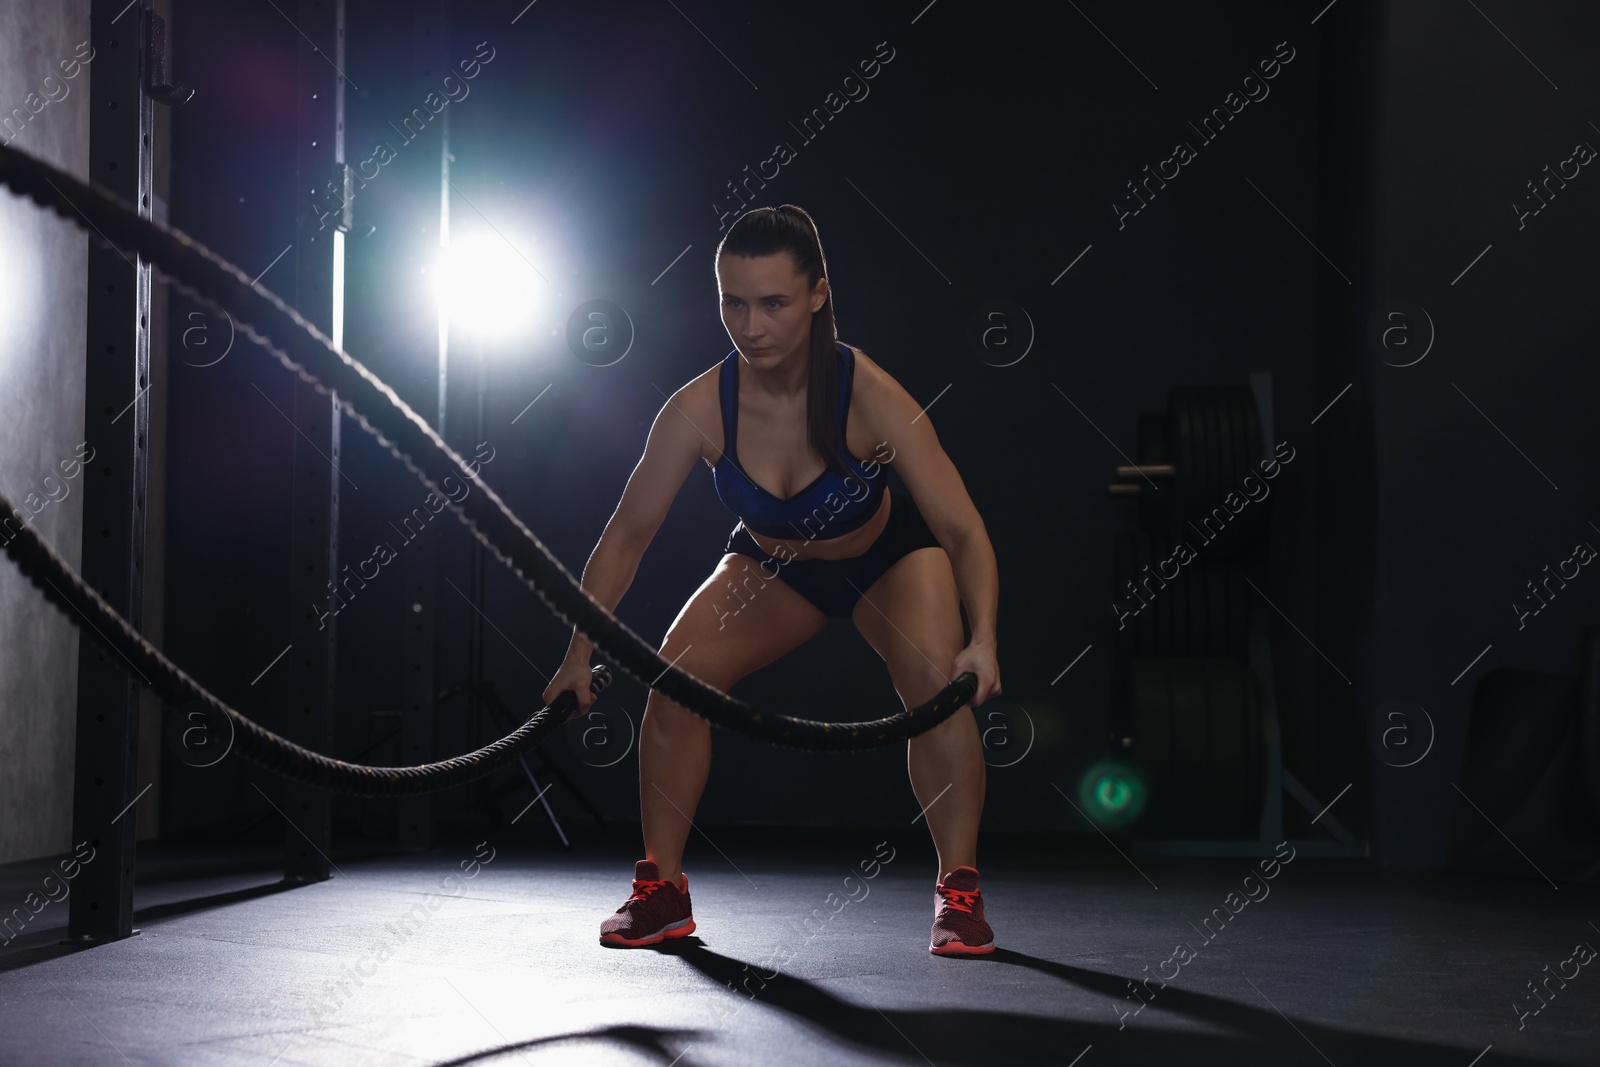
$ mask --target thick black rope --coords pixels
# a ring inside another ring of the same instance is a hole
[[[431,764],[403,767],[376,767],[344,762],[315,752],[275,734],[220,701],[158,651],[58,556],[26,523],[5,542],[5,552],[49,601],[81,627],[86,624],[97,640],[170,705],[197,700],[208,709],[208,740],[266,769],[309,784],[363,796],[397,796],[445,789],[487,775],[536,745],[577,711],[574,694],[567,690],[510,735],[473,752]],[[593,669],[591,688],[597,694],[611,682],[610,670],[601,664]],[[11,503],[0,494],[0,515],[10,515]],[[222,737],[224,716],[231,729],[231,736]]]
[[[859,750],[901,741],[927,731],[951,716],[976,693],[977,676],[965,672],[924,704],[889,717],[860,723],[830,723],[761,712],[678,669],[598,603],[466,463],[382,381],[338,348],[277,296],[252,283],[242,271],[181,233],[139,216],[125,201],[11,147],[0,145],[0,183],[74,223],[104,246],[139,255],[163,273],[176,288],[215,311],[230,316],[238,328],[324,396],[331,392],[344,411],[437,493],[446,476],[467,477],[481,491],[451,505],[471,533],[536,592],[550,608],[594,642],[596,648],[627,673],[714,724],[778,745],[811,750]],[[219,709],[226,709],[118,618],[121,630],[139,641],[166,688]],[[303,755],[314,755],[251,723],[263,745],[294,753],[270,764],[256,746],[245,745],[240,754],[287,776],[309,780]],[[41,574],[93,596],[80,577],[42,543],[46,552],[34,555]],[[249,722],[229,708],[230,718]]]

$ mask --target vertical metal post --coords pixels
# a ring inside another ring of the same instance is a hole
[[[485,633],[484,629],[485,565],[483,544],[474,537],[471,542],[471,580],[468,665],[469,689],[469,721],[473,732],[468,742],[474,746],[481,743],[484,736],[485,704],[482,694],[486,681],[484,669]],[[474,437],[462,451],[474,455],[478,443],[485,439],[485,400],[487,385],[487,371],[483,337],[479,335],[475,339],[476,367],[476,393]],[[479,790],[487,783],[479,782]]]
[[[346,476],[340,471],[340,414],[336,397],[295,378],[293,418],[297,430],[293,460],[289,690],[287,737],[322,753],[333,751],[337,609],[348,594],[339,584],[339,495]],[[301,45],[297,84],[296,201],[298,205],[295,253],[294,306],[310,321],[342,347],[344,238],[349,218],[349,182],[344,171],[345,59],[345,0],[300,0],[295,23],[308,42]],[[285,881],[312,882],[331,877],[332,797],[325,790],[289,782],[285,792]],[[346,208],[332,215],[318,206],[327,203],[330,181]]]
[[[401,720],[401,762],[414,765],[431,760],[433,752],[434,713],[437,693],[436,643],[438,531],[418,538],[403,551],[410,613],[406,623],[403,652],[406,674]],[[434,74],[447,67],[447,17],[443,0],[419,0],[413,6],[413,63]],[[426,850],[431,842],[432,801],[427,794],[399,799],[397,803],[398,843],[404,849]],[[449,185],[451,107],[446,106],[437,118],[440,135],[438,166],[428,180],[436,180],[439,193],[439,252],[446,250],[450,238]],[[441,307],[438,320],[437,345],[437,433],[445,434],[445,386],[448,357],[448,318]],[[425,412],[429,406],[419,395],[417,408]]]
[[[145,513],[150,377],[150,266],[89,242],[84,434],[94,456],[84,473],[82,574],[136,628],[142,625],[144,594]],[[82,941],[113,941],[131,935],[136,818],[128,812],[143,789],[136,776],[140,699],[139,680],[80,631],[73,824],[73,846],[87,840],[95,850],[71,896],[68,939]],[[90,129],[89,179],[135,205],[144,218],[151,215],[153,103],[142,91],[140,12],[112,0],[92,0],[90,33],[94,75]]]

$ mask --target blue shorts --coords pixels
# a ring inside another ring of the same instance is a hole
[[[814,559],[784,560],[767,554],[747,531],[742,521],[734,526],[724,552],[744,554],[759,562],[762,578],[769,578],[774,574],[830,618],[849,618],[863,593],[897,561],[911,552],[926,547],[939,547],[939,543],[917,508],[909,492],[896,488],[889,500],[890,516],[876,540],[861,555],[834,560]]]

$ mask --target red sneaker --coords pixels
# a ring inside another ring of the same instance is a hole
[[[672,881],[660,878],[657,864],[642,859],[636,863],[632,896],[601,926],[600,939],[601,944],[623,947],[640,947],[656,944],[668,938],[680,938],[695,932],[685,874],[682,889]]]
[[[943,882],[936,885],[935,917],[929,951],[934,954],[948,956],[984,955],[994,952],[993,931],[983,916],[983,904],[979,881],[979,871],[969,866],[962,866],[951,871]]]

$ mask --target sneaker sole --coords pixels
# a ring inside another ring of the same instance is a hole
[[[601,944],[610,946],[634,948],[647,946],[659,943],[669,938],[680,938],[692,934],[696,928],[693,917],[668,926],[652,934],[640,939],[628,939],[617,933],[602,934],[599,939]]]
[[[992,942],[982,946],[969,946],[961,942],[952,942],[940,947],[936,947],[930,944],[929,953],[942,956],[971,956],[986,955],[994,952],[996,947]]]

